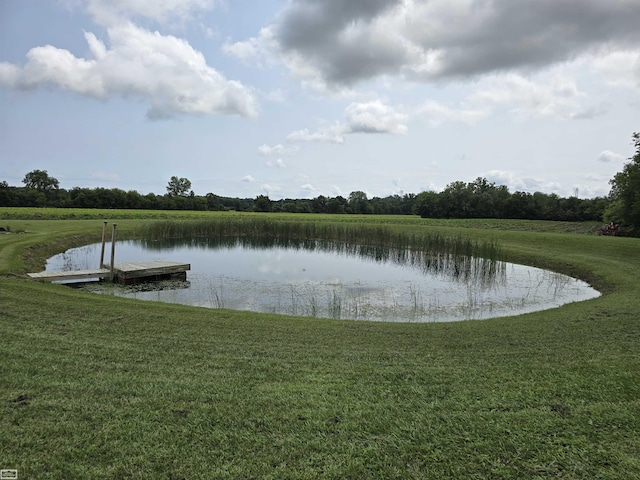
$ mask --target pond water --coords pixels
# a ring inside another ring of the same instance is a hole
[[[584,282],[561,274],[520,265],[471,258],[432,257],[416,252],[314,241],[303,242],[237,239],[208,239],[180,241],[119,241],[116,246],[116,262],[165,260],[192,264],[186,282],[175,281],[126,286],[99,283],[85,284],[81,287],[98,293],[133,298],[208,307],[318,317],[381,321],[426,322],[492,318],[553,308],[568,303],[595,298],[601,294]],[[47,272],[98,268],[101,244],[94,244],[69,250],[47,260]],[[107,244],[105,250],[108,258],[111,246]]]

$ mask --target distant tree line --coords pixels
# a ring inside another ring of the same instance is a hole
[[[189,179],[172,177],[165,195],[148,194],[143,195],[134,190],[127,191],[116,188],[85,188],[77,187],[67,190],[59,187],[56,179],[48,176],[48,180],[38,183],[25,183],[25,187],[9,186],[6,181],[0,182],[0,206],[9,207],[103,208],[112,209],[187,210],[212,211],[242,211],[304,213],[327,213],[346,214],[351,213],[374,214],[400,214],[407,215],[415,213],[415,194],[410,194],[368,199],[364,192],[353,192],[348,198],[319,196],[312,199],[293,199],[271,200],[267,195],[260,195],[255,198],[224,197],[211,193],[201,196],[194,194]],[[38,171],[46,175],[47,171]]]
[[[254,203],[253,199],[240,199],[219,197],[213,194],[208,194],[204,197],[195,195],[192,191],[186,195],[157,195],[153,193],[143,195],[134,190],[126,191],[116,188],[83,188],[77,187],[67,190],[59,188],[44,191],[31,188],[9,186],[4,182],[0,182],[0,206],[23,207],[93,208],[121,209],[174,210],[229,210],[234,209],[252,211]]]
[[[416,201],[416,213],[423,217],[438,218],[498,218],[571,221],[602,221],[609,202],[608,198],[598,197],[591,199],[581,199],[575,196],[564,198],[554,194],[547,194],[539,192],[532,193],[517,191],[511,194],[506,186],[493,183],[484,178],[478,178],[474,181],[467,183],[458,181],[451,183],[441,192],[426,191],[418,195]]]
[[[172,177],[164,195],[149,194],[143,195],[134,190],[126,191],[115,188],[83,188],[77,187],[67,190],[59,188],[59,182],[44,171],[37,170],[25,175],[24,187],[9,186],[6,182],[0,182],[0,206],[130,209],[222,211],[227,210],[269,212],[353,214],[417,215],[434,218],[502,218],[580,221],[587,220],[601,221],[610,202],[607,198],[581,199],[576,197],[562,198],[554,194],[516,192],[511,194],[507,187],[490,182],[484,178],[479,178],[472,182],[453,182],[440,192],[429,191],[420,193],[368,198],[366,192],[354,191],[346,198],[341,196],[331,197],[319,196],[312,199],[293,199],[271,200],[267,195],[259,195],[255,199],[225,197],[210,193],[203,196],[196,195],[191,189],[191,182],[185,178]]]
[[[242,198],[224,197],[211,193],[201,196],[195,194],[188,178],[171,177],[164,195],[149,194],[143,195],[134,190],[125,191],[117,188],[74,188],[67,190],[60,188],[58,180],[50,176],[46,170],[35,170],[25,175],[22,187],[8,185],[6,181],[0,182],[0,206],[33,207],[132,209],[222,211],[227,210],[266,212],[411,215],[434,218],[499,218],[574,221],[620,221],[632,231],[640,234],[640,135],[635,133],[633,137],[636,150],[631,162],[611,180],[612,190],[609,196],[583,200],[575,196],[564,198],[554,194],[517,192],[511,193],[506,186],[493,183],[482,177],[468,183],[458,181],[451,183],[441,192],[427,191],[420,193],[368,198],[364,191],[354,191],[346,198],[341,196],[327,197],[321,195],[312,199],[293,199],[271,200],[267,195],[260,195],[255,198]]]

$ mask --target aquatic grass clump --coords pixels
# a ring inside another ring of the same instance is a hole
[[[160,249],[163,240],[183,239],[185,243],[197,243],[206,240],[215,240],[216,245],[208,244],[208,248],[242,246],[249,246],[253,248],[266,248],[280,247],[330,251],[341,254],[349,254],[369,258],[379,262],[391,261],[420,268],[429,273],[446,273],[454,278],[463,280],[484,278],[491,281],[502,268],[501,253],[496,241],[473,239],[459,235],[449,236],[433,230],[416,233],[401,232],[387,226],[322,222],[295,221],[256,217],[222,218],[186,220],[162,220],[146,224],[137,231],[138,236],[144,238],[146,248],[154,248],[154,242]]]
[[[337,223],[282,220],[270,218],[246,217],[198,219],[190,220],[161,220],[148,223],[137,229],[137,234],[142,238],[157,240],[169,238],[205,238],[228,237],[267,238],[305,240],[325,240],[355,244],[373,247],[378,246],[395,248],[400,250],[409,249],[426,252],[443,253],[495,259],[499,257],[499,249],[495,241],[474,239],[460,235],[450,236],[429,230],[418,234],[398,231],[387,226]]]

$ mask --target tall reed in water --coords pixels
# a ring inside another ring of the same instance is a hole
[[[144,225],[137,233],[146,240],[181,239],[185,242],[199,243],[204,239],[216,240],[217,245],[224,244],[228,246],[243,245],[255,248],[269,248],[276,246],[313,250],[318,249],[363,256],[378,261],[391,261],[418,267],[430,272],[442,272],[457,278],[479,277],[493,280],[503,264],[497,261],[500,256],[499,247],[495,241],[469,239],[461,235],[450,236],[434,231],[415,233],[398,232],[389,227],[357,224],[281,220],[271,217],[235,217],[191,220],[161,220]]]
[[[461,235],[449,236],[433,231],[426,231],[418,234],[399,232],[385,226],[377,226],[339,223],[277,220],[273,218],[243,217],[239,218],[225,218],[186,220],[161,220],[144,225],[137,233],[143,238],[156,240],[170,238],[213,238],[232,237],[252,239],[267,238],[287,241],[324,240],[369,247],[372,256],[389,255],[388,248],[376,249],[376,247],[390,247],[406,253],[407,249],[430,254],[447,254],[496,259],[499,255],[499,249],[495,241],[480,241],[467,238]]]

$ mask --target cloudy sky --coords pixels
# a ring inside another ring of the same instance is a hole
[[[586,198],[608,194],[609,181],[633,153],[630,135],[640,127],[640,0],[0,0],[0,179],[17,186],[31,169],[47,170],[64,187],[102,187],[164,194],[171,175],[189,178],[195,193],[251,198],[265,193],[273,199],[347,195],[358,189],[373,197],[443,189],[448,183],[484,177],[513,191],[541,192]]]

